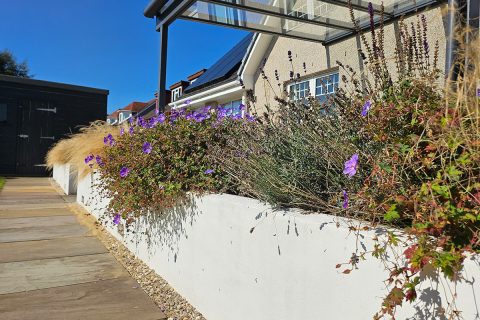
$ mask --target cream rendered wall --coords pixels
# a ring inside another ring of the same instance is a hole
[[[294,72],[304,76],[337,67],[337,60],[352,67],[359,72],[365,69],[358,52],[358,47],[364,47],[358,34],[327,46],[318,43],[279,37],[264,37],[265,41],[269,41],[269,48],[260,53],[264,55],[253,76],[253,89],[256,100],[255,104],[258,111],[264,110],[265,105],[276,106],[275,95],[281,95],[285,82],[290,81],[290,73],[292,67],[288,59],[288,50],[292,51]],[[432,61],[435,41],[439,42],[438,68],[444,71],[446,47],[446,41],[444,19],[446,4],[421,12],[426,16],[428,28],[428,35]],[[394,34],[399,25],[399,20],[385,25],[385,51],[387,58],[391,65],[390,69],[393,75],[397,75],[394,59],[394,51],[398,35]],[[268,84],[262,77],[260,70],[264,62],[263,70],[269,79],[273,89]],[[405,19],[405,23],[417,22],[417,16],[413,15]],[[279,75],[279,82],[275,78],[275,69]],[[307,69],[305,74],[303,67],[304,61]],[[340,77],[344,74],[340,68]],[[367,31],[367,39],[370,36]]]

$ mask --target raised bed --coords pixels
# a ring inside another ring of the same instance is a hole
[[[380,262],[369,255],[367,260],[360,262],[359,269],[347,274],[342,274],[343,268],[335,268],[336,264],[346,262],[358,246],[359,251],[372,249],[374,236],[383,233],[382,229],[363,232],[359,242],[348,228],[352,221],[321,214],[304,215],[294,210],[274,212],[269,206],[253,199],[225,194],[214,194],[193,198],[191,205],[143,218],[133,226],[134,232],[125,232],[123,225],[113,226],[111,218],[103,216],[109,200],[101,197],[94,186],[96,177],[90,174],[78,183],[77,200],[99,220],[105,219],[111,233],[168,282],[209,320],[324,319],[370,319],[379,308],[385,292],[384,280],[388,278],[388,273]],[[452,284],[444,279],[429,275],[432,279],[428,287],[423,287],[414,305],[405,305],[397,314],[397,319],[442,319],[440,308],[450,308],[445,302],[455,289]],[[458,296],[455,308],[462,311],[463,319],[476,319],[480,302],[475,300],[475,295],[480,297],[480,270],[478,261],[470,260],[465,263],[465,276],[467,281],[463,281],[455,288]]]

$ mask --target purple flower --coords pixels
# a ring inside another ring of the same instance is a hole
[[[158,121],[156,117],[151,118],[148,122],[147,128],[148,126],[148,128],[152,128],[156,126],[158,123]]]
[[[117,225],[120,223],[121,215],[117,213],[114,217],[113,222],[116,226]]]
[[[166,118],[164,114],[162,113],[163,114],[159,114],[157,117],[157,121],[158,123],[162,123],[164,122]]]
[[[132,135],[134,134],[134,127],[133,126],[129,128],[129,134]]]
[[[88,155],[85,159],[84,158],[85,164],[87,164],[94,159],[94,155],[92,154]]]
[[[204,173],[208,175],[209,174],[211,174],[215,171],[211,169],[207,169],[207,171],[206,169]]]
[[[343,209],[347,209],[348,208],[349,200],[347,192],[344,190],[342,190],[343,195],[344,199],[343,204]]]
[[[208,113],[198,112],[195,111],[193,114],[193,117],[196,122],[201,122],[211,117],[210,116]]]
[[[185,102],[185,105],[190,105],[192,101],[193,100],[188,99],[190,100],[186,100]]]
[[[106,164],[103,162],[103,158],[102,160],[101,156],[98,155],[94,158],[96,159],[96,163],[101,167],[102,167]]]
[[[105,145],[114,146],[115,144],[115,140],[112,135],[113,134],[108,134],[108,135],[104,137],[104,143]]]
[[[122,136],[124,133],[125,132],[123,126],[120,130],[120,135]]]
[[[361,115],[364,117],[366,117],[371,106],[371,101],[369,100],[367,100],[364,105],[362,109]]]
[[[148,125],[147,124],[143,117],[142,118],[141,116],[137,118],[137,125],[144,128]]]
[[[245,116],[247,120],[247,121],[252,122],[253,122],[255,121],[255,117],[254,116],[247,113]]]
[[[152,147],[150,143],[149,142],[145,142],[142,147],[142,149],[143,153],[148,154],[150,154],[152,150]]]
[[[358,153],[354,153],[351,158],[345,162],[345,168],[343,172],[343,173],[351,178],[352,177],[356,174],[358,167],[358,160],[359,156]]]
[[[131,170],[127,167],[122,167],[120,170],[120,177],[124,178],[127,177],[130,171]]]

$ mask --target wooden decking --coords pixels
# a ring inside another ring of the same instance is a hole
[[[0,319],[24,320],[33,319],[117,319],[153,320],[166,318],[160,310],[109,252],[97,238],[89,234],[88,228],[80,224],[68,207],[68,198],[60,196],[47,178],[9,178],[4,188],[0,193]]]

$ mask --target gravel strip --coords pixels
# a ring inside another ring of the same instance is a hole
[[[140,285],[142,289],[146,292],[165,314],[169,320],[206,320],[203,316],[181,296],[162,278],[151,269],[142,261],[138,259],[119,241],[111,235],[105,227],[97,222],[95,218],[91,215],[83,208],[77,204],[74,204],[69,206],[76,213],[78,218],[81,223],[87,225],[105,246],[126,269]]]

